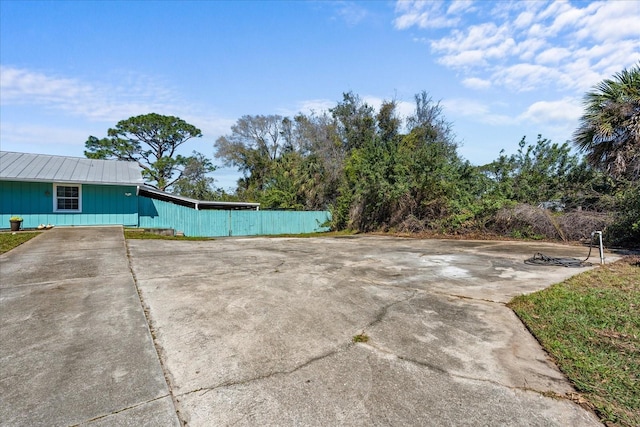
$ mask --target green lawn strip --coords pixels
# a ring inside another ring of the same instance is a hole
[[[351,236],[357,234],[352,231],[328,231],[326,232],[317,232],[303,233],[281,234],[262,235],[250,236],[246,237],[256,237],[279,238],[303,238],[326,237],[338,237]]]
[[[2,232],[0,235],[0,254],[7,252],[41,233],[38,232],[18,232],[14,234],[9,232]]]
[[[215,240],[211,237],[201,237],[179,236],[167,236],[154,233],[142,230],[134,229],[124,229],[124,235],[126,239],[145,239],[168,240],[195,241]]]
[[[145,231],[142,229],[125,229],[124,231],[126,239],[150,239],[173,240],[191,240],[195,241],[210,240],[214,240],[214,237],[199,237],[177,236],[167,236]],[[349,236],[355,234],[352,232],[338,231],[340,232],[321,232],[309,233],[287,234],[267,235],[243,236],[244,237],[251,237],[284,238],[282,237],[291,238],[301,238],[324,237],[334,237]]]
[[[509,305],[516,313],[542,345],[554,358],[559,367],[573,383],[577,390],[592,406],[605,424],[621,426],[640,426],[640,267],[636,265],[638,258],[629,257],[618,262],[579,275],[539,292],[515,298]]]

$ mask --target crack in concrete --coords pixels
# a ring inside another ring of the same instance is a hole
[[[452,377],[468,380],[487,383],[512,390],[532,392],[536,393],[545,397],[558,399],[573,400],[569,397],[560,395],[552,391],[543,391],[528,387],[511,386],[494,380],[458,374],[448,371],[445,369],[435,365],[422,361],[417,360],[404,356],[399,355],[386,349],[378,347],[370,343],[363,343],[362,346],[369,347],[377,351],[394,357],[399,360],[417,365],[439,373],[448,375]]]
[[[254,382],[259,381],[277,376],[292,374],[314,363],[344,351],[353,346],[353,342],[340,346],[335,349],[320,355],[311,358],[289,370],[276,371],[250,378],[233,381],[227,381],[213,386],[203,387],[182,393],[175,397],[182,397],[199,392],[204,391],[203,395],[211,391],[222,388],[248,384]]]
[[[363,329],[364,330],[373,326],[381,322],[387,315],[390,309],[395,306],[409,301],[416,297],[421,291],[417,289],[413,288],[406,288],[412,290],[412,294],[407,297],[402,299],[386,305],[381,308],[375,317],[373,321],[366,325]]]
[[[448,375],[457,378],[488,383],[513,390],[528,391],[536,393],[546,397],[557,398],[571,400],[570,397],[559,395],[551,391],[543,391],[527,387],[510,386],[494,380],[462,375],[450,372],[438,366],[404,356],[401,356],[385,349],[376,346],[369,342],[360,344],[385,354],[390,355],[400,360],[424,367],[433,371]],[[367,325],[365,329],[383,321],[391,307],[411,300],[418,294],[423,292],[428,293],[451,296],[457,298],[496,304],[507,307],[507,303],[459,295],[436,292],[431,292],[420,289],[412,288],[406,288],[415,291],[408,297],[390,304],[382,308],[374,321]]]
[[[298,371],[316,362],[332,356],[339,353],[343,352],[356,345],[352,340],[326,353],[313,357],[289,370],[285,370],[272,372],[262,375],[242,380],[232,381],[228,381],[209,387],[204,387],[178,394],[175,398],[187,396],[187,395],[204,391],[203,395],[211,391],[221,388],[247,384],[277,376],[284,375],[289,375]],[[393,302],[382,307],[374,319],[363,328],[362,331],[382,321],[387,314],[390,308],[396,305],[407,302],[414,298],[422,290],[413,289],[413,292],[407,297]]]
[[[107,414],[98,416],[87,420],[82,421],[81,423],[75,424],[70,425],[69,427],[76,427],[88,423],[103,419],[129,410],[134,409],[147,404],[163,399],[170,396],[170,394],[166,394],[152,399],[129,406]]]
[[[505,306],[507,305],[507,303],[500,301],[492,300],[490,299],[473,297],[469,296],[443,292],[432,292],[433,294],[450,296],[456,298],[465,300],[478,301],[484,302],[493,303]]]
[[[424,289],[415,287],[408,285],[397,285],[370,280],[364,279],[363,281],[371,284],[389,289],[402,289],[414,291],[416,293],[422,293],[435,295],[452,297],[465,300],[478,301],[493,303],[505,306],[507,306],[506,302],[499,301],[483,298],[479,298],[470,296],[451,293],[429,289]]]
[[[67,285],[84,284],[87,278],[94,278],[98,276],[90,276],[88,277],[72,277],[64,279],[58,279],[50,281],[38,282],[10,285],[4,287],[1,289],[6,290],[19,289],[33,287],[44,287],[59,284]],[[101,275],[100,278],[128,277],[127,274],[119,273],[109,274]]]
[[[164,351],[157,341],[155,332],[155,328],[151,319],[149,307],[144,301],[132,263],[132,261],[129,246],[125,238],[124,242],[130,273],[144,314],[150,336],[151,336],[153,345],[157,355],[159,364],[161,368],[169,394],[172,400],[176,416],[181,425],[186,427],[187,423],[182,417],[179,403],[176,398],[173,392],[173,382],[170,373],[163,363],[164,357]]]

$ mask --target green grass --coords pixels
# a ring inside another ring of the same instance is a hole
[[[640,257],[627,257],[622,260],[579,275],[542,291],[529,295],[515,298],[509,305],[553,358],[559,367],[567,376],[580,394],[577,400],[585,399],[607,425],[624,426],[640,426]]]
[[[355,231],[345,230],[342,231],[315,232],[309,233],[280,234],[268,235],[263,235],[251,236],[255,237],[280,238],[282,237],[295,238],[302,238],[325,237],[338,237],[355,235]]]
[[[215,240],[210,237],[200,237],[178,236],[166,236],[149,232],[143,230],[135,229],[124,229],[124,235],[126,239],[145,239],[168,240],[194,241]]]
[[[20,232],[13,234],[9,232],[2,232],[0,235],[0,254],[7,252],[41,233],[38,232]]]
[[[189,240],[193,241],[214,240],[214,238],[210,237],[167,236],[165,236],[149,232],[139,229],[124,229],[125,239],[148,239],[171,240]],[[263,235],[249,236],[242,236],[245,237],[259,237],[276,238],[280,237],[297,238],[326,237],[336,237],[353,235],[354,233],[350,231],[341,231],[337,232],[304,233],[294,234]]]
[[[367,336],[363,331],[363,333],[356,335],[352,338],[352,341],[355,343],[365,343],[369,341],[369,336]]]

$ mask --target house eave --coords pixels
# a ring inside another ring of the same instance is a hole
[[[259,210],[260,203],[246,202],[203,201],[169,193],[147,186],[137,186],[137,195],[168,202],[192,208],[198,210],[208,210],[212,209],[227,210],[237,210],[246,209]]]
[[[134,186],[136,187],[142,184],[139,182],[116,182],[94,181],[75,180],[55,179],[20,178],[12,177],[0,177],[0,181],[15,182],[21,182],[44,183],[57,183],[80,184],[100,185],[117,186]]]

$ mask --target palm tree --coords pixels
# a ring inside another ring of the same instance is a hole
[[[640,63],[628,70],[626,69],[614,75],[612,79],[603,80],[584,96],[585,111],[580,120],[580,124],[573,136],[573,142],[581,151],[586,152],[587,161],[595,167],[605,170],[615,178],[625,177],[635,181],[640,178]]]

